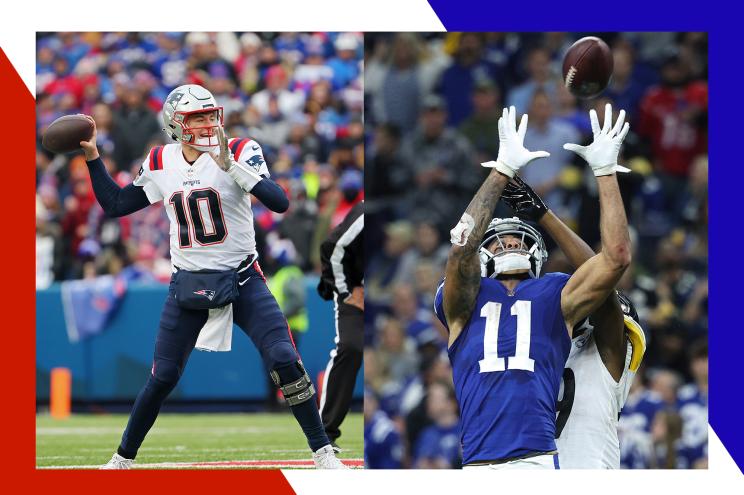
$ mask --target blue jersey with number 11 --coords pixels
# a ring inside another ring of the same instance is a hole
[[[557,449],[554,439],[555,429],[556,405],[561,377],[571,344],[561,309],[561,291],[570,277],[562,273],[550,273],[539,278],[520,281],[512,296],[499,280],[482,278],[474,310],[467,324],[448,350],[453,372],[455,390],[461,413],[461,438],[463,450],[463,464],[516,457],[537,452],[548,452]],[[438,288],[435,301],[435,312],[445,326],[442,283]]]

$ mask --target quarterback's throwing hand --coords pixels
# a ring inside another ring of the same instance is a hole
[[[234,158],[231,151],[228,146],[228,142],[223,129],[221,126],[217,128],[217,134],[219,146],[219,154],[210,151],[210,154],[219,167],[226,172],[231,168]]]
[[[528,118],[527,114],[523,114],[518,130],[516,124],[516,110],[514,106],[508,108],[504,108],[502,115],[498,122],[499,138],[499,150],[497,160],[480,164],[485,167],[496,168],[499,172],[512,178],[518,170],[533,160],[550,156],[549,152],[543,151],[538,151],[532,152],[526,149],[523,144],[527,129]]]
[[[588,146],[582,146],[575,144],[564,144],[564,149],[574,152],[586,160],[596,176],[610,175],[616,172],[629,172],[630,170],[617,164],[618,157],[621,145],[629,129],[629,124],[625,122],[625,111],[621,110],[614,126],[612,126],[612,105],[608,103],[605,108],[605,116],[603,126],[600,130],[597,113],[594,109],[590,110],[590,118],[594,141]]]
[[[93,132],[91,138],[87,141],[82,141],[79,143],[84,152],[86,161],[96,160],[99,156],[99,153],[97,149],[96,138],[97,140],[97,132],[96,125],[94,120],[91,116],[85,115],[86,119],[90,121],[93,127]]]

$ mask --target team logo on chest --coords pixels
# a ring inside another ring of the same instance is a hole
[[[194,179],[195,173],[196,173],[194,168],[193,167],[189,167],[186,171],[187,180],[184,181],[183,184],[184,187],[193,187],[193,186],[201,184],[200,180],[196,179]]]

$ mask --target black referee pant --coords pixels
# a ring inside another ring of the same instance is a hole
[[[357,374],[361,366],[363,353],[363,320],[364,312],[359,308],[337,301],[337,297],[334,293],[334,302],[336,333],[335,342],[336,346],[330,353],[330,360],[326,367],[320,401],[320,413],[325,430],[330,440],[334,441],[341,436],[340,427],[350,407]]]

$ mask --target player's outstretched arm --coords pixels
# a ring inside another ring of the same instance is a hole
[[[567,283],[562,292],[561,304],[565,319],[571,327],[580,320],[595,311],[607,298],[614,289],[631,260],[631,248],[627,220],[615,173],[618,169],[617,160],[621,144],[630,126],[624,122],[625,112],[621,111],[615,125],[611,124],[612,110],[609,103],[606,107],[604,126],[600,129],[596,112],[591,109],[590,116],[594,137],[593,143],[586,147],[568,143],[563,147],[575,152],[587,160],[597,179],[600,203],[600,230],[602,241],[602,251],[580,266]]]
[[[481,270],[479,256],[479,247],[498,201],[504,188],[520,168],[537,158],[549,156],[546,151],[531,152],[524,148],[523,142],[527,127],[528,118],[526,114],[522,117],[518,130],[516,126],[516,109],[512,107],[504,110],[498,123],[500,146],[497,160],[481,164],[493,169],[468,206],[459,223],[451,232],[452,247],[447,260],[443,293],[443,309],[449,331],[449,345],[456,340],[473,311],[480,284]]]
[[[474,308],[476,297],[480,287],[481,269],[478,251],[481,240],[491,219],[492,213],[509,178],[497,170],[493,169],[470,203],[458,224],[451,232],[453,245],[450,250],[446,266],[443,293],[443,309],[449,331],[449,345],[454,342],[468,320]]]
[[[86,162],[88,166],[92,185],[96,198],[106,214],[111,217],[117,217],[124,216],[144,208],[150,203],[142,187],[138,187],[130,184],[122,188],[112,179],[99,155],[96,144],[97,132],[95,123],[91,116],[85,116],[93,125],[93,133],[90,140],[79,142],[85,154]]]

